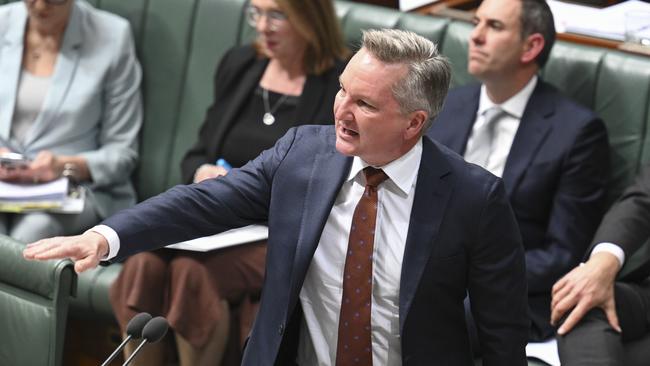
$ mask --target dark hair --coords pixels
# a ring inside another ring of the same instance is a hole
[[[540,68],[544,66],[548,59],[556,37],[553,15],[548,5],[545,0],[521,0],[522,5],[520,18],[521,26],[521,32],[522,40],[533,34],[540,33],[543,37],[545,42],[544,47],[535,60]]]

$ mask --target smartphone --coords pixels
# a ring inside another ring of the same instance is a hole
[[[0,165],[4,168],[12,168],[27,167],[31,161],[29,159],[18,153],[8,152],[10,153],[4,153],[0,154]]]

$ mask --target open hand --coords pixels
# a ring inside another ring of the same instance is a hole
[[[575,268],[556,283],[552,288],[551,323],[555,326],[565,314],[570,310],[569,314],[558,330],[558,335],[563,335],[569,332],[583,317],[590,309],[597,307],[603,309],[610,324],[616,331],[621,332],[621,330],[616,312],[614,297],[614,281],[619,268],[619,261],[614,255],[604,252],[600,252],[595,254],[585,263]]]
[[[107,240],[100,234],[92,231],[88,231],[82,235],[65,237],[57,237],[45,239],[27,245],[23,252],[23,256],[29,260],[44,260],[70,258],[75,263],[74,267],[76,272],[79,273],[97,266],[102,258],[108,254],[109,248]]]

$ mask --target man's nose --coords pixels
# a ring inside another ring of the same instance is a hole
[[[334,109],[334,115],[336,120],[350,120],[352,115],[350,105],[350,103],[346,97],[343,97],[335,102]]]
[[[477,44],[481,44],[484,43],[485,35],[485,26],[481,23],[477,23],[479,24],[476,24],[470,35],[470,39],[473,43]]]

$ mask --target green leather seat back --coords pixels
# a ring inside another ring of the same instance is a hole
[[[610,193],[611,199],[617,197],[625,187],[630,184],[642,164],[650,161],[650,142],[648,138],[648,126],[650,126],[650,58],[631,55],[620,52],[609,52],[604,56],[600,69],[596,89],[596,98],[594,109],[604,120],[608,128],[609,138],[612,151],[610,160],[612,169],[612,179]]]
[[[572,44],[558,40],[553,47],[550,57],[541,73],[542,78],[546,81],[554,85],[566,95],[581,104],[594,110],[597,79],[601,61],[604,55],[607,51],[601,48]]]
[[[467,64],[468,40],[473,26],[468,22],[453,21],[448,27],[442,43],[442,53],[449,58],[452,68],[452,74],[451,87],[458,87],[469,83],[476,82],[476,79],[467,72]]]
[[[363,29],[381,29],[381,28],[410,30],[419,34],[438,44],[441,42],[447,25],[449,20],[442,18],[436,18],[410,13],[399,12],[388,8],[350,2],[351,1],[335,1],[337,15],[340,20],[346,42],[352,50],[356,50],[359,48]]]
[[[171,150],[167,168],[168,172],[164,188],[172,186],[181,182],[180,171],[180,163],[185,153],[195,142],[198,138],[199,129],[204,120],[207,108],[211,104],[213,96],[213,77],[220,58],[232,46],[241,43],[242,33],[240,29],[245,25],[242,8],[243,0],[204,0],[199,1],[191,22],[192,26],[189,31],[188,48],[184,67],[182,71],[183,79],[180,92],[179,107],[172,144],[166,148]],[[145,179],[141,174],[140,179]]]

